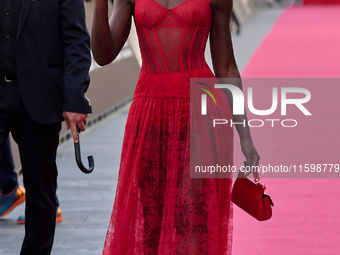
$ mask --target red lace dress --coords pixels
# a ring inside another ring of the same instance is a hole
[[[187,0],[169,10],[154,0],[135,0],[135,20],[143,62],[126,126],[121,158],[120,169],[114,205],[105,243],[103,255],[140,255],[209,254],[214,255],[231,253],[232,231],[231,216],[232,212],[230,199],[231,179],[190,179],[189,163],[190,159],[190,128],[189,124],[190,94],[190,77],[214,77],[204,58],[205,45],[210,29],[212,18],[209,0]],[[232,164],[232,130],[224,141],[228,145],[229,153],[225,155],[226,161]]]

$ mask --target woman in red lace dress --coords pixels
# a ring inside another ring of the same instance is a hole
[[[215,77],[207,65],[204,56],[205,45],[209,34],[215,76],[221,78],[231,77],[236,78],[240,77],[234,58],[229,26],[233,0],[115,0],[113,13],[109,21],[107,16],[108,10],[107,0],[96,0],[92,36],[93,56],[100,65],[106,65],[113,61],[122,48],[129,34],[132,16],[135,21],[143,63],[128,117],[123,143],[119,175],[114,205],[103,253],[104,255],[177,254],[230,254],[232,239],[232,214],[230,196],[232,182],[231,178],[197,179],[190,178],[189,162],[190,158],[190,96],[190,77]],[[253,144],[248,127],[240,125],[236,128],[240,137],[242,150],[246,158],[246,165],[258,165],[259,156]],[[230,127],[224,134],[223,143],[228,153],[223,157],[226,163],[233,164],[233,131]],[[225,94],[221,100],[230,118],[232,118],[228,100]],[[234,121],[243,120],[246,116],[234,117]],[[214,152],[207,147],[203,150],[208,154]]]

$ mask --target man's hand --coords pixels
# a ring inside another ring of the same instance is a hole
[[[63,112],[63,116],[65,120],[67,127],[67,129],[71,129],[72,136],[75,143],[78,143],[78,140],[77,125],[81,131],[84,131],[85,129],[86,119],[88,115],[88,114],[79,113],[71,112],[65,112],[67,111]]]

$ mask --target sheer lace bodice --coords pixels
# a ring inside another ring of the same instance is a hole
[[[181,96],[186,97],[189,95],[187,90],[191,77],[205,76],[214,77],[206,63],[204,55],[205,48],[211,24],[211,12],[209,0],[187,0],[170,9],[166,8],[155,0],[136,0],[135,7],[135,20],[139,41],[142,58],[142,65],[140,78],[137,87],[135,96]],[[159,88],[160,81],[164,86]]]
[[[208,0],[200,0],[196,1],[190,0],[186,0],[175,7],[171,9],[167,9],[162,5],[154,0],[136,0],[135,15],[136,24],[143,63],[142,70],[154,73],[163,73],[180,72],[194,69],[203,68],[205,63],[204,56],[205,46],[209,31],[211,22],[211,14]]]

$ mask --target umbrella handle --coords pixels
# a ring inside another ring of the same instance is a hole
[[[79,168],[83,173],[88,174],[92,172],[94,168],[94,160],[92,155],[88,156],[89,169],[86,168],[83,164],[81,160],[80,144],[79,135],[80,131],[79,127],[77,127],[78,135],[78,143],[74,143],[75,151],[75,156],[76,162]]]

